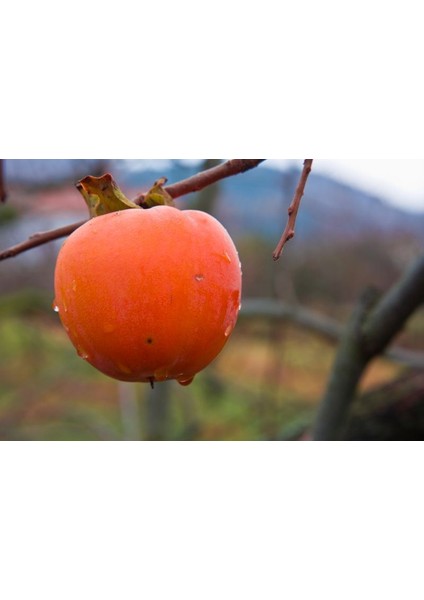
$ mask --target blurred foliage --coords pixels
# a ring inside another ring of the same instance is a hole
[[[19,217],[19,211],[10,204],[6,204],[1,207],[0,214],[0,227],[8,225]]]
[[[263,319],[239,324],[229,343],[212,365],[197,376],[190,387],[181,387],[175,381],[156,385],[153,391],[146,384],[121,384],[101,374],[77,356],[46,297],[32,292],[20,296],[2,297],[0,308],[0,439],[93,440],[149,439],[192,440],[275,440],[286,436],[310,417],[323,390],[334,351],[333,347],[309,333],[300,331],[291,325],[272,327]],[[377,361],[368,372],[363,388],[368,389],[379,383],[389,381],[401,370],[385,361]],[[132,432],[127,432],[121,394],[130,392],[130,414],[139,422],[130,424]]]
[[[11,316],[20,317],[34,315],[45,314],[52,304],[50,295],[39,290],[28,288],[30,289],[20,290],[0,297],[0,317]]]

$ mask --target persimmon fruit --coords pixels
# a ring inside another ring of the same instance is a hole
[[[104,374],[123,381],[155,382],[171,379],[187,384],[220,353],[235,325],[240,306],[241,292],[241,266],[236,248],[226,229],[213,217],[201,211],[179,209],[169,206],[156,206],[149,209],[121,210],[93,218],[72,233],[64,243],[58,255],[55,272],[55,308],[68,335],[79,355]]]

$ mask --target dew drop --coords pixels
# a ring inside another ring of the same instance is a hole
[[[204,275],[202,274],[196,274],[194,277],[195,280],[200,282],[201,281],[204,279]]]
[[[228,337],[230,334],[233,328],[232,324],[228,325],[224,333],[225,337]]]
[[[183,386],[187,386],[191,384],[194,378],[195,377],[192,377],[184,379],[179,379],[177,380],[179,384]]]
[[[227,252],[224,252],[224,257],[228,263],[229,263],[233,262],[231,260],[231,258]]]
[[[238,307],[238,311],[240,311],[242,307],[242,306],[241,302]]]
[[[88,360],[89,356],[88,352],[82,347],[81,346],[77,346],[77,353],[82,359],[87,360]]]
[[[52,305],[52,307],[54,311],[54,312],[58,313],[59,311],[59,309],[55,301],[54,301]]]

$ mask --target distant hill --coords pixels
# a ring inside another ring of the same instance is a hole
[[[408,234],[422,241],[424,229],[424,213],[412,214],[395,207],[386,202],[359,189],[343,184],[328,177],[312,172],[308,182],[297,224],[296,236],[306,243],[317,237],[331,239],[356,239],[363,235],[396,236]],[[261,167],[242,174],[223,180],[219,184],[220,195],[217,204],[217,216],[226,226],[232,235],[237,236],[249,232],[271,239],[276,239],[284,227],[288,207],[299,177],[299,171],[295,169],[284,171]],[[11,182],[29,185],[33,182],[38,185],[43,182],[54,184],[76,179],[99,168],[101,161],[67,160],[39,161],[24,160],[20,161],[6,161],[6,175]],[[141,191],[147,190],[159,176],[166,176],[170,184],[197,173],[198,166],[188,166],[179,161],[172,162],[163,172],[154,169],[138,170],[129,167],[127,161],[109,161],[108,166],[120,186],[132,196]],[[179,200],[179,205],[190,207],[194,194]]]
[[[312,173],[308,181],[297,223],[296,236],[308,241],[318,236],[336,239],[357,238],[364,234],[370,235],[375,234],[384,236],[408,234],[424,239],[424,213],[413,214],[402,210],[377,197],[328,177]],[[220,193],[217,205],[217,215],[235,236],[247,231],[254,232],[265,237],[275,237],[280,234],[287,218],[287,209],[301,173],[296,169],[284,171],[268,168],[256,168],[246,173],[225,179],[219,183]],[[180,164],[163,173],[153,170],[134,172],[121,171],[119,180],[122,185],[137,191],[147,189],[155,179],[162,175],[167,175],[169,183],[176,182],[193,174],[197,169],[184,167]],[[191,201],[191,196],[187,196],[183,202],[189,208]]]

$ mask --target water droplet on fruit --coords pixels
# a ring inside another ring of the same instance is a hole
[[[72,290],[75,292],[77,288],[76,280],[73,280],[72,285]]]
[[[231,263],[231,258],[227,252],[224,252],[224,257],[228,263]]]
[[[194,378],[195,377],[190,377],[190,378],[183,379],[185,378],[179,379],[177,380],[179,384],[183,386],[187,386],[191,384]]]
[[[120,363],[119,362],[116,366],[122,373],[127,375],[131,374],[131,369],[127,367],[127,366]]]
[[[88,360],[89,356],[88,352],[81,346],[77,346],[77,353],[82,359],[87,360]]]
[[[233,328],[232,324],[228,325],[224,333],[225,337],[228,337],[230,334]]]
[[[240,311],[242,307],[242,306],[241,302],[238,307],[238,311]]]
[[[54,301],[52,305],[52,307],[54,311],[54,312],[58,313],[59,311],[59,309],[55,301]]]
[[[195,280],[200,282],[201,281],[204,279],[204,275],[202,274],[196,274],[194,277]]]

